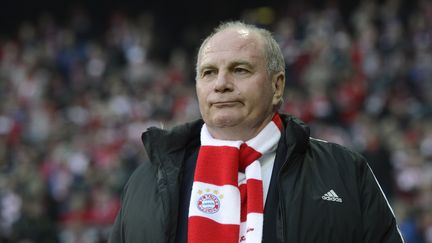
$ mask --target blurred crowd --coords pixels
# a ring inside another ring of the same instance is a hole
[[[164,59],[157,58],[158,32],[154,17],[150,12],[134,16],[123,13],[112,13],[103,31],[95,32],[91,17],[84,11],[74,11],[66,23],[57,23],[54,17],[44,13],[36,21],[22,23],[14,34],[1,37],[0,43],[0,242],[52,243],[88,243],[105,242],[119,206],[122,188],[135,167],[147,159],[140,137],[142,132],[151,126],[168,128],[200,117],[194,89],[194,68],[195,52],[190,46],[197,48],[201,40],[208,32],[207,28],[200,29],[189,26],[184,42],[167,47],[169,55]],[[267,28],[274,32],[285,56],[287,66],[285,102],[281,110],[299,117],[310,125],[313,136],[347,146],[363,154],[367,159],[391,204],[407,243],[432,243],[432,2],[427,0],[416,1],[408,8],[397,0],[387,0],[378,4],[373,1],[361,1],[348,18],[343,16],[337,6],[328,6],[318,9],[297,3],[277,8],[265,7],[245,10],[238,18]]]

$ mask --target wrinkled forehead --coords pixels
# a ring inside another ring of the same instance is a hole
[[[230,28],[217,33],[207,41],[202,48],[199,54],[198,59],[199,60],[204,56],[217,52],[234,52],[245,51],[254,52],[258,56],[263,56],[263,47],[261,39],[258,34],[250,30],[242,28]]]

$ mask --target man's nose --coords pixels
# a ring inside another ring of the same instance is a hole
[[[216,92],[223,92],[232,91],[233,89],[232,77],[227,73],[225,72],[219,72],[216,81],[215,79],[215,84],[214,88]]]

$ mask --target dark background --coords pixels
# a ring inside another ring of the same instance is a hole
[[[123,11],[129,14],[137,14],[144,11],[151,12],[156,18],[158,26],[170,30],[173,37],[186,26],[192,24],[197,25],[209,23],[214,23],[222,19],[238,18],[239,14],[246,9],[262,6],[271,6],[275,7],[276,11],[287,5],[307,6],[320,9],[329,4],[340,6],[343,14],[348,17],[352,9],[358,4],[359,0],[339,1],[323,1],[317,0],[295,1],[257,0],[243,1],[230,1],[226,0],[218,1],[188,1],[146,0],[145,1],[133,0],[113,1],[115,0],[104,1],[100,0],[96,1],[75,1],[71,0],[61,1],[49,0],[39,1],[17,0],[6,0],[1,4],[0,11],[0,33],[12,33],[19,23],[23,21],[34,21],[42,13],[51,13],[56,19],[67,21],[67,16],[78,8],[85,9],[95,19],[100,20],[93,24],[103,29],[103,24],[108,16],[112,13],[118,11]]]

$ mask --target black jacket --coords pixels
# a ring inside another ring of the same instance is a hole
[[[272,178],[265,208],[263,242],[304,243],[308,242],[355,243],[392,243],[403,242],[397,227],[394,215],[373,174],[362,156],[339,145],[309,138],[309,130],[302,122],[292,117],[281,115],[286,130],[279,143]],[[193,166],[199,146],[199,137],[202,120],[176,127],[170,131],[152,128],[141,135],[150,161],[139,166],[131,177],[124,190],[121,209],[111,232],[109,243],[140,243],[181,242],[185,237],[187,229],[187,211]]]

